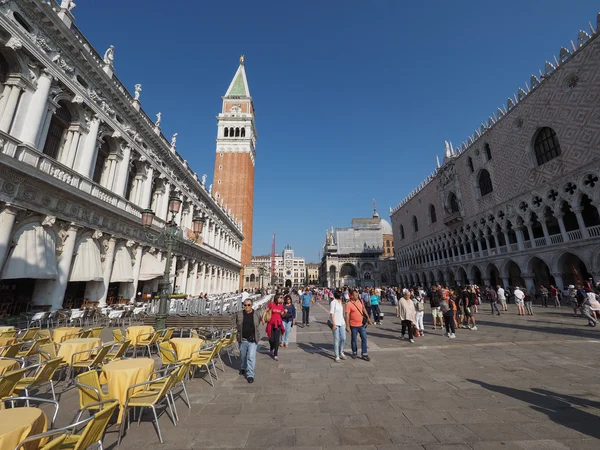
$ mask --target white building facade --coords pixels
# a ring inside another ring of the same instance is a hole
[[[85,299],[103,306],[111,296],[134,300],[139,292],[154,293],[165,268],[166,244],[163,238],[156,239],[164,227],[169,197],[176,196],[184,201],[175,219],[185,238],[176,245],[171,272],[172,285],[175,292],[191,294],[232,292],[238,289],[242,234],[241,226],[215,199],[205,184],[206,177],[199,178],[176,151],[176,135],[169,141],[160,132],[161,113],[154,123],[141,108],[141,85],[135,85],[135,94],[131,95],[114,74],[115,49],[111,46],[102,57],[73,24],[72,2],[12,1],[0,1],[0,242],[0,301],[31,302],[35,305],[61,309],[64,300],[75,301]],[[146,208],[156,212],[155,224],[149,232],[141,227],[141,214]],[[191,234],[192,219],[198,216],[206,219],[202,236]]]
[[[305,258],[295,256],[294,251],[288,244],[281,253],[274,256],[275,286],[288,288],[305,286],[306,282],[306,269]],[[245,278],[243,287],[253,289],[261,287],[266,287],[272,285],[271,267],[272,257],[269,255],[253,256],[251,264],[246,266],[244,270]]]
[[[428,285],[440,283],[450,285],[474,284],[535,287],[552,284],[560,287],[590,280],[600,281],[600,221],[597,208],[600,201],[600,108],[599,102],[600,46],[597,30],[579,32],[577,43],[560,49],[558,57],[547,63],[541,77],[532,76],[530,85],[516,94],[457,149],[447,142],[444,163],[391,212],[399,283],[405,285]]]

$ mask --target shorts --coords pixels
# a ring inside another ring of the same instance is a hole
[[[433,307],[431,308],[432,314],[432,316],[435,318],[442,318],[442,315],[440,307]]]
[[[472,317],[472,313],[470,308],[464,308],[464,310],[463,314],[467,317]]]
[[[518,306],[524,306],[524,300],[520,299],[516,299],[515,301]]]

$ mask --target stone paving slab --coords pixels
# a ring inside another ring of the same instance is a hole
[[[200,377],[187,382],[192,410],[177,399],[180,420],[176,428],[164,412],[159,419],[165,442],[160,445],[149,414],[144,414],[140,427],[132,425],[123,440],[122,448],[142,447],[146,450],[195,448],[305,450],[319,449],[386,450],[401,448],[408,450],[564,450],[600,449],[600,380],[595,379],[599,370],[600,330],[587,328],[583,319],[573,317],[572,310],[537,309],[534,317],[520,317],[513,313],[492,317],[483,306],[477,316],[478,331],[458,330],[455,341],[444,338],[441,330],[431,330],[431,317],[425,313],[426,334],[413,344],[399,338],[400,325],[389,305],[382,305],[386,316],[382,325],[368,327],[370,362],[349,359],[335,364],[332,355],[332,336],[326,325],[327,308],[317,305],[311,309],[311,328],[295,327],[291,347],[280,349],[280,362],[271,360],[265,347],[258,352],[255,383],[250,385],[237,373],[239,361],[224,357],[225,366],[213,388]],[[58,427],[70,423],[78,404],[76,389],[69,388],[61,395]],[[105,437],[105,448],[114,448],[117,435],[113,425]],[[111,340],[110,330],[105,330],[104,340]],[[345,350],[350,353],[349,335]],[[57,391],[62,392],[64,383],[59,383]]]

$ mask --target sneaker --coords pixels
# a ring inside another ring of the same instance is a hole
[[[473,326],[472,325],[471,330],[476,331],[478,330],[477,326]]]
[[[340,355],[340,359],[345,360],[347,359],[344,353],[341,353]]]
[[[273,357],[273,350],[269,350],[269,356]]]
[[[336,356],[335,358],[335,362],[338,363],[340,362],[340,357]]]
[[[414,343],[415,342],[414,339],[409,339],[410,344],[411,343]]]
[[[307,327],[310,327],[310,324],[306,324]]]
[[[239,375],[245,375],[246,373],[246,369],[240,369],[239,371]]]
[[[446,331],[443,335],[445,336],[443,337],[449,337],[449,333],[447,332]]]
[[[424,337],[425,332],[424,334],[424,330],[421,330],[420,333],[421,338],[423,335]]]
[[[352,359],[357,359],[357,355],[355,354],[353,354],[351,355]]]
[[[276,361],[280,360],[278,358],[278,356],[274,356],[274,360]]]
[[[252,377],[248,377],[247,380],[247,382],[251,384],[252,383],[254,382],[254,378]]]
[[[456,337],[454,333],[451,333],[449,336],[449,338],[453,339],[456,338]]]
[[[437,330],[436,329],[435,325],[434,327],[432,327],[433,330]]]
[[[362,359],[366,361],[370,361],[370,357],[368,355],[364,355],[363,354]]]
[[[404,339],[405,339],[405,334],[402,334],[401,338]]]

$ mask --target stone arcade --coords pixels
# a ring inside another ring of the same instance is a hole
[[[153,293],[164,269],[166,244],[160,240],[155,244],[146,238],[140,220],[142,211],[148,207],[155,212],[155,234],[165,225],[169,197],[176,195],[184,201],[176,219],[187,240],[177,245],[171,272],[174,291],[187,294],[232,292],[238,289],[243,236],[240,222],[217,202],[205,185],[206,175],[200,179],[176,151],[176,135],[169,141],[160,132],[161,114],[152,122],[141,107],[142,85],[135,85],[135,96],[131,95],[114,74],[119,49],[111,46],[102,57],[74,25],[71,2],[21,0],[17,1],[0,0],[0,185],[0,263],[2,267],[0,295],[4,300],[27,301],[57,309],[67,300],[87,299],[105,305],[108,298],[134,299],[138,292]],[[191,234],[192,218],[202,215],[206,220],[202,237]]]
[[[429,177],[391,212],[398,271],[397,281],[402,285],[463,284],[469,283],[527,287],[554,284],[560,288],[591,277],[600,282],[600,221],[597,208],[600,201],[600,106],[599,102],[600,42],[597,31],[591,28],[589,32],[580,30],[576,44],[560,49],[559,56],[546,64],[542,77],[532,76],[528,89],[521,89],[456,150],[451,143],[446,143],[444,163]]]

